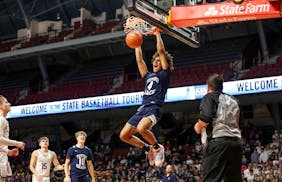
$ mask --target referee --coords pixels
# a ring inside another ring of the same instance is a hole
[[[197,134],[201,134],[202,136],[202,142],[205,143],[205,147],[203,157],[203,172],[202,170],[203,178],[203,182],[221,182],[223,178],[225,182],[242,182],[241,170],[242,156],[242,146],[240,142],[241,134],[239,127],[239,122],[240,110],[238,101],[233,97],[222,92],[223,88],[223,78],[217,74],[213,74],[207,80],[207,93],[200,102],[200,113],[198,122],[195,124],[194,128]],[[206,142],[203,137],[206,134]]]

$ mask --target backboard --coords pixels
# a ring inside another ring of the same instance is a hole
[[[179,28],[174,27],[176,26],[170,25],[169,25],[167,20],[168,14],[168,12],[155,4],[151,1],[147,0],[124,0],[126,8],[127,8],[131,15],[142,18],[144,20],[148,22],[154,26],[161,28],[165,33],[192,47],[194,48],[198,48],[200,46],[199,27]]]

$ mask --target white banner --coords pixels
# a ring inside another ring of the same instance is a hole
[[[18,118],[23,117],[44,115],[53,114],[63,113],[84,111],[93,110],[114,108],[130,106],[141,105],[143,96],[143,92],[132,92],[134,93],[114,94],[116,95],[101,96],[60,101],[49,102],[43,103],[15,106],[11,107],[11,111],[8,116],[8,118]],[[282,76],[271,77],[254,79],[243,80],[226,82],[224,84],[223,92],[227,93],[231,95],[238,95],[259,93],[263,92],[280,91],[282,90]],[[199,85],[195,86],[190,86],[174,88],[169,88],[166,97],[165,102],[173,102],[200,99],[206,94],[206,85]]]

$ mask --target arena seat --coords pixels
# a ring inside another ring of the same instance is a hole
[[[256,78],[270,76],[278,76],[282,74],[282,56],[281,56],[277,58],[276,63],[270,64],[266,64],[256,65],[250,68],[248,72],[244,75],[242,79]]]

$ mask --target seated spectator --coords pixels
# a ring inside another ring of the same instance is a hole
[[[269,157],[269,152],[265,150],[263,149],[265,148],[261,148],[261,153],[259,158],[259,162],[260,162],[264,163],[268,161]]]
[[[178,182],[178,178],[174,173],[174,169],[172,165],[167,165],[165,171],[166,174],[165,175],[164,177],[163,175],[162,182]]]
[[[258,163],[259,161],[260,154],[256,151],[258,150],[256,148],[253,153],[251,155],[251,163]]]
[[[246,175],[247,182],[252,182],[254,179],[254,174],[252,169],[251,168],[247,177]]]
[[[273,141],[274,140],[278,140],[280,136],[278,130],[275,130],[273,135],[272,136]]]

